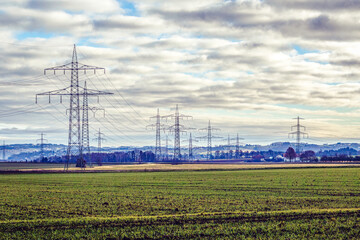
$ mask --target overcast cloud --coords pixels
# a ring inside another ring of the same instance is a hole
[[[43,75],[44,68],[71,62],[72,46],[77,43],[79,62],[106,68],[106,72],[80,74],[80,85],[86,80],[89,88],[113,92],[114,95],[91,100],[91,105],[106,109],[105,119],[101,111],[91,115],[90,123],[92,135],[99,127],[107,135],[107,146],[132,145],[154,145],[154,132],[145,129],[150,117],[156,114],[157,107],[163,115],[171,114],[177,103],[184,114],[192,115],[194,120],[184,122],[191,127],[204,128],[209,120],[222,131],[217,135],[239,134],[249,143],[268,143],[287,140],[287,133],[295,122],[292,118],[299,116],[304,117],[310,138],[308,142],[321,143],[342,141],[354,143],[360,134],[359,124],[360,62],[360,4],[354,0],[343,1],[279,0],[205,1],[201,0],[171,1],[145,0],[141,1],[91,0],[64,0],[56,1],[34,0],[1,1],[0,2],[0,62],[0,105],[0,138],[10,143],[33,142],[38,138],[37,133],[45,132],[50,142],[67,144],[67,118],[68,99],[63,99],[61,104],[56,96],[51,101],[43,96],[35,105],[35,94],[69,86],[70,75],[61,73]]]

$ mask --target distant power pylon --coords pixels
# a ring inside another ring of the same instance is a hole
[[[175,113],[170,115],[164,116],[161,117],[164,118],[170,118],[175,120],[175,124],[169,127],[169,129],[172,133],[173,131],[175,136],[174,143],[174,154],[173,163],[176,163],[181,160],[181,156],[180,139],[180,132],[186,132],[184,131],[190,128],[185,128],[185,126],[180,124],[180,119],[185,119],[192,118],[192,116],[185,115],[181,114],[179,114],[178,105],[176,105]]]
[[[77,166],[84,168],[85,167],[82,157],[82,146],[80,120],[80,113],[81,109],[80,100],[80,95],[84,96],[84,88],[79,86],[79,71],[84,71],[85,74],[86,71],[93,70],[95,74],[97,70],[103,70],[105,74],[105,69],[100,67],[85,65],[78,62],[76,49],[76,45],[74,45],[72,58],[72,62],[67,64],[50,68],[46,68],[44,71],[44,75],[49,71],[53,71],[55,75],[57,71],[64,71],[62,72],[71,71],[71,79],[70,86],[65,88],[47,92],[36,94],[36,104],[37,102],[37,97],[43,95],[49,96],[49,103],[50,103],[52,95],[60,95],[60,100],[62,103],[62,96],[70,96],[69,121],[69,132],[67,154],[67,159],[64,166],[64,170],[68,170],[69,162],[72,157],[78,157],[77,162]],[[113,93],[94,90],[87,89],[86,96],[95,96],[112,94]]]
[[[240,151],[239,140],[239,135],[237,132],[236,145],[235,158],[238,159],[239,159],[240,155]]]
[[[166,135],[166,139],[165,154],[165,159],[167,162],[169,158],[168,149],[168,135]]]
[[[232,139],[233,140],[236,140],[235,151],[235,159],[238,159],[239,157],[240,150],[240,146],[239,143],[240,145],[239,139],[244,140],[244,138],[239,138],[239,136],[238,132],[236,138],[230,138],[230,134],[228,134],[227,143],[228,151],[230,152],[232,146],[235,146],[231,144]]]
[[[101,147],[102,141],[105,141],[106,139],[102,137],[105,134],[101,133],[100,128],[97,134],[96,133],[96,138],[93,140],[97,140],[98,144],[98,155],[97,162],[100,167],[102,165],[101,152]]]
[[[305,139],[305,135],[308,139],[308,134],[304,132],[301,131],[302,128],[305,132],[306,130],[305,126],[300,125],[300,119],[304,120],[302,119],[304,118],[300,118],[299,116],[296,118],[293,119],[297,119],[297,125],[292,126],[291,128],[292,132],[295,127],[296,129],[296,131],[289,133],[288,136],[293,135],[291,136],[296,135],[296,153],[299,154],[300,154],[300,144],[301,134]]]
[[[41,136],[39,140],[38,138],[37,141],[40,141],[40,161],[42,161],[44,157],[44,141],[48,142],[47,141],[47,139],[44,139],[44,135],[46,134],[42,133],[39,135]]]
[[[169,139],[168,136],[169,135],[166,135],[165,142],[165,155],[163,157],[163,161],[170,161],[168,160],[172,158],[170,158],[169,149],[169,142],[171,142],[173,141]]]
[[[157,115],[152,117],[150,117],[150,119],[155,118],[157,123],[146,126],[149,127],[154,128],[155,126],[156,132],[156,140],[155,153],[156,161],[160,161],[161,157],[161,138],[160,134],[161,130],[164,130],[164,132],[166,128],[165,125],[161,124],[160,120],[161,118],[160,114],[159,113],[159,109],[157,109]]]
[[[192,133],[190,131],[189,138],[189,139],[181,141],[184,142],[188,142],[188,159],[189,161],[194,160],[193,149],[193,142],[198,142],[198,140],[197,140],[192,137]]]
[[[192,144],[192,135],[190,132],[189,143],[189,161],[193,160],[193,150],[192,147],[193,149]]]
[[[198,129],[201,131],[203,130],[208,132],[207,136],[199,137],[197,138],[206,139],[207,139],[208,144],[207,145],[207,159],[210,160],[212,151],[212,139],[215,138],[222,138],[220,137],[214,136],[212,135],[212,131],[220,131],[220,129],[219,128],[215,128],[211,127],[211,124],[209,119],[208,127],[206,128]]]

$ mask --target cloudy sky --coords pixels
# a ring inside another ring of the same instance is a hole
[[[102,112],[90,113],[91,137],[99,127],[108,140],[103,144],[110,146],[154,144],[154,131],[145,128],[158,107],[161,115],[171,114],[177,103],[183,114],[194,116],[192,120],[183,121],[186,126],[197,128],[205,127],[210,119],[214,127],[222,129],[214,135],[235,137],[237,133],[244,138],[243,143],[262,144],[280,141],[289,141],[287,134],[295,123],[294,117],[301,116],[310,136],[305,142],[314,143],[357,142],[360,134],[360,78],[360,2],[353,0],[291,0],[241,0],[237,1],[205,0],[162,1],[156,0],[128,1],[116,0],[2,0],[0,4],[0,46],[1,50],[0,81],[0,139],[12,143],[35,143],[39,133],[44,132],[51,143],[67,143],[68,119],[66,112],[70,102],[64,98],[62,103],[56,98],[40,97],[35,105],[35,94],[68,86],[70,75],[61,73],[43,75],[44,68],[71,62],[73,43],[77,45],[79,62],[106,68],[106,72],[80,74],[80,85],[86,80],[89,88],[113,92],[114,95],[89,100],[92,106],[106,109],[105,119]],[[197,136],[207,135],[206,132],[193,132]],[[204,141],[195,145],[205,145]]]

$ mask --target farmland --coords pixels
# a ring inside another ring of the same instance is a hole
[[[1,239],[9,238],[36,239],[40,237],[47,238],[135,238],[199,238],[203,237],[220,238],[275,238],[279,239],[308,238],[357,238],[360,234],[360,168],[319,168],[275,169],[203,171],[95,173],[0,174],[0,225]]]

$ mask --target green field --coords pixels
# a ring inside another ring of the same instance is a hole
[[[297,169],[278,169],[222,171],[150,172],[109,173],[8,174],[0,175],[0,239],[28,239],[51,238],[55,239],[104,238],[149,238],[160,239],[193,238],[230,239],[253,238],[293,239],[298,238],[321,239],[360,239],[360,168],[301,168]]]

